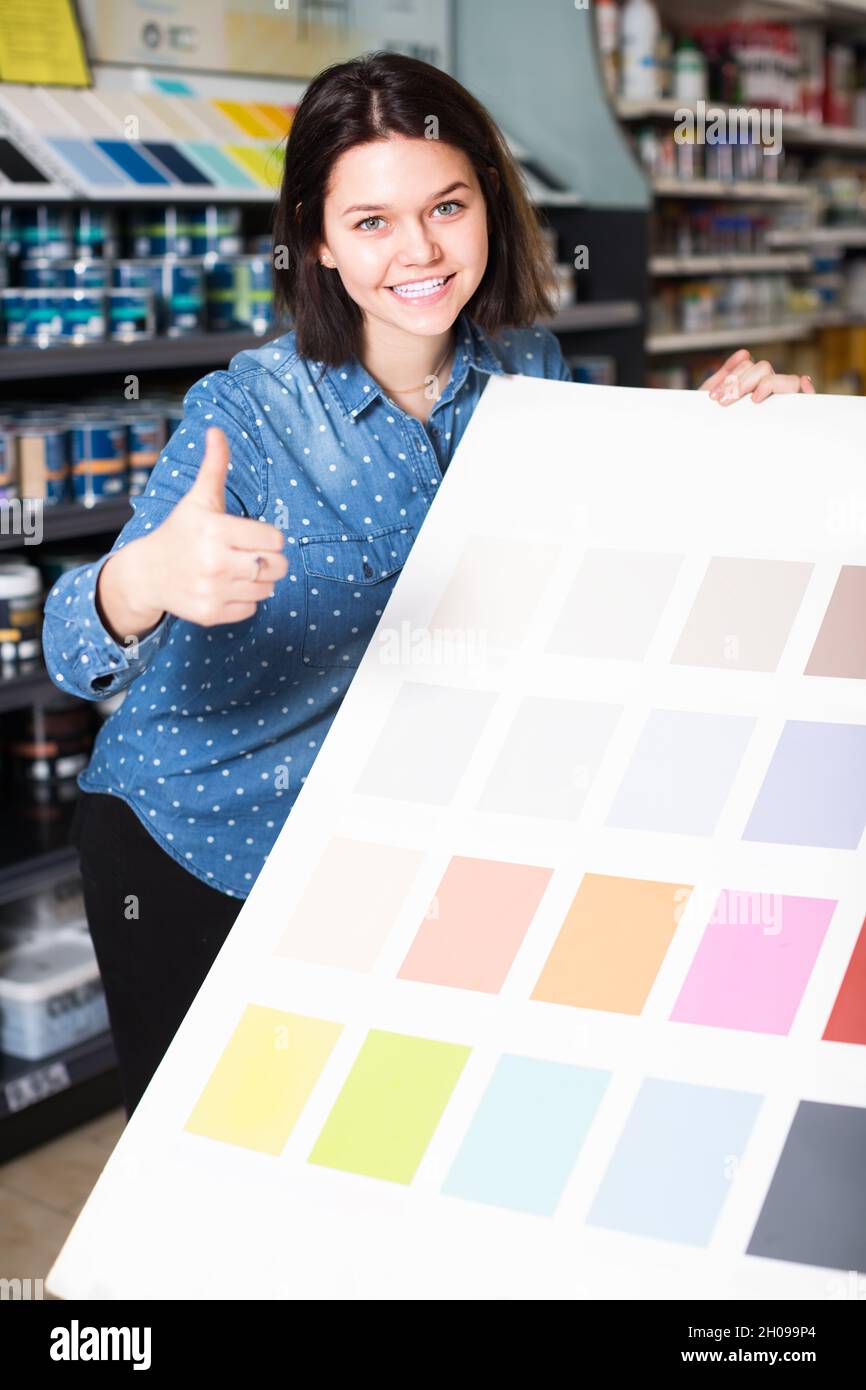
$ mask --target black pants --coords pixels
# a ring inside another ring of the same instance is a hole
[[[243,899],[230,897],[200,881],[163,850],[123,799],[109,794],[81,792],[72,822],[70,836],[79,851],[88,924],[105,990],[108,1012],[119,1066],[122,1092],[128,1118],[135,1108],[207,974],[243,904]]]

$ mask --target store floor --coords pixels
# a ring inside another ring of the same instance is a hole
[[[103,1116],[0,1166],[0,1278],[44,1279],[124,1128],[126,1118],[124,1109],[120,1107]]]

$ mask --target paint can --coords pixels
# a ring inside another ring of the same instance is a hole
[[[38,658],[41,650],[42,580],[38,567],[17,561],[0,564],[0,665],[8,672]]]
[[[71,215],[65,207],[53,205],[35,205],[17,209],[16,226],[17,238],[21,257],[29,258],[63,259],[73,257],[73,247]]]
[[[175,258],[162,261],[160,270],[161,284],[162,331],[172,338],[201,333],[205,324],[205,287],[204,264],[202,258]]]
[[[13,500],[19,497],[19,492],[16,443],[13,431],[0,424],[0,502]]]
[[[130,221],[131,250],[133,257],[160,257],[168,255],[183,257],[191,255],[192,242],[188,209],[171,206],[159,206],[133,212]]]
[[[109,283],[109,263],[103,259],[79,258],[79,259],[57,262],[62,278],[62,286],[70,288],[106,289]]]
[[[270,259],[258,256],[242,256],[237,258],[214,261],[207,266],[207,303],[209,328],[213,331],[246,331],[261,334],[266,333],[272,322],[272,269]]]
[[[70,430],[72,492],[74,500],[88,507],[126,493],[128,468],[128,444],[126,423],[115,417],[80,419],[72,423]]]
[[[116,287],[131,288],[150,288],[154,294],[157,331],[175,337],[202,332],[204,320],[204,262],[202,258],[168,256],[164,258],[130,258],[116,262],[113,268],[113,282]]]
[[[212,205],[190,208],[188,213],[190,233],[190,254],[194,256],[207,256],[228,257],[241,254],[243,246],[240,208]]]
[[[17,716],[8,745],[10,769],[14,787],[28,799],[34,796],[41,802],[61,802],[73,800],[77,791],[75,780],[88,762],[93,740],[90,712],[85,703],[56,690]]]
[[[63,342],[68,343],[79,344],[104,340],[106,334],[105,291],[101,289],[73,289],[58,291],[62,296],[62,308]]]
[[[115,341],[131,342],[149,339],[155,336],[156,326],[153,291],[148,288],[114,288],[107,291],[107,305],[109,337]]]
[[[61,268],[61,262],[42,258],[33,258],[21,263],[20,270],[21,288],[55,289],[62,288],[64,283]]]
[[[75,210],[73,214],[73,236],[75,249],[74,254],[80,258],[113,259],[117,253],[118,243],[115,215],[111,210],[93,206],[85,206]]]
[[[11,345],[23,345],[47,347],[64,341],[63,290],[34,288],[14,288],[0,291],[3,305],[3,314],[7,342]]]
[[[166,426],[165,419],[160,413],[144,413],[131,415],[128,424],[129,470],[128,489],[130,496],[139,495],[144,492],[152,470],[166,441]]]
[[[68,500],[68,439],[66,427],[58,422],[44,422],[35,420],[21,422],[15,429],[18,459],[20,493],[22,497],[42,499],[46,504],[54,504]]]

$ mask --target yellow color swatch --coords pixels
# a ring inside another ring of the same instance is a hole
[[[687,885],[587,874],[583,878],[532,994],[533,999],[576,1007],[636,1015],[640,1014],[693,888]]]
[[[230,145],[226,147],[229,154],[259,181],[269,188],[278,188],[281,179],[283,160],[283,151],[280,147],[266,148],[255,146]]]
[[[249,1003],[185,1125],[186,1131],[276,1156],[281,1152],[342,1030],[342,1024],[287,1012]]]
[[[275,134],[271,122],[263,118],[251,104],[239,101],[215,100],[213,105],[230,119],[241,130],[246,134],[258,138],[269,138]]]

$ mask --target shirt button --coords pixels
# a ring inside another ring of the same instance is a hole
[[[366,577],[370,577],[373,573],[373,569],[369,563],[365,561],[363,565],[363,572]]]

